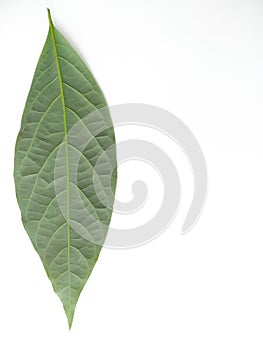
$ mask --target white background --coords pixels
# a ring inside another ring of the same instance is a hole
[[[72,330],[68,331],[66,318],[59,300],[53,291],[42,266],[22,226],[15,196],[12,174],[14,146],[25,101],[36,64],[48,30],[46,7],[48,3],[40,0],[0,0],[0,26],[1,48],[0,62],[1,78],[0,92],[1,100],[0,152],[1,156],[0,190],[1,244],[0,264],[1,274],[0,303],[0,349],[60,349],[85,348],[94,350],[103,349],[156,349],[203,350],[262,349],[263,345],[263,165],[263,114],[263,3],[259,0],[98,0],[55,0],[49,2],[55,24],[74,44],[89,64],[111,105],[128,102],[141,102],[155,105],[171,111],[186,123],[198,139],[206,157],[209,176],[209,192],[205,209],[199,221],[190,233],[184,236],[180,235],[180,229],[191,200],[192,178],[184,161],[178,161],[183,185],[183,202],[178,216],[164,234],[149,244],[136,249],[119,251],[104,249],[78,303]],[[119,177],[119,196],[129,196],[128,172],[123,168]],[[132,137],[133,129],[124,134]]]

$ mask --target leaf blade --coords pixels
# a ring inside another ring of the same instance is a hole
[[[116,156],[114,131],[104,96],[89,70],[79,56],[53,24],[49,13],[49,32],[36,69],[21,122],[21,128],[16,143],[14,176],[18,203],[21,211],[23,224],[31,240],[43,263],[55,291],[61,299],[68,319],[69,327],[71,327],[78,298],[97,260],[106,236],[111,216],[116,184],[116,174],[114,178],[109,192],[104,172],[110,177],[116,168]],[[75,142],[76,136],[88,141],[85,147]],[[97,169],[101,159],[103,159],[103,171]],[[110,156],[107,152],[108,147],[113,147]],[[100,199],[102,193],[108,205]],[[94,175],[98,181],[94,183]],[[106,113],[100,112],[105,108]]]

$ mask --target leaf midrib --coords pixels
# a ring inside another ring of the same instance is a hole
[[[70,297],[71,282],[70,273],[70,235],[70,185],[69,168],[69,164],[68,141],[68,136],[67,117],[65,99],[61,70],[57,48],[53,23],[51,17],[50,10],[48,10],[48,17],[49,19],[51,36],[54,49],[55,56],[59,80],[61,95],[63,114],[64,129],[65,139],[65,144],[66,166],[66,176],[67,186],[66,184],[67,192],[67,226],[68,256],[68,288],[69,294],[68,292],[69,301],[68,299],[69,311],[70,311],[71,298]]]

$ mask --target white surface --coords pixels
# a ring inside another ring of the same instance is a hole
[[[242,1],[238,0],[147,0],[95,0],[56,0],[51,8],[55,24],[69,37],[88,63],[104,91],[109,103],[140,102],[157,105],[174,113],[187,124],[199,140],[207,160],[209,176],[209,192],[206,207],[198,223],[188,235],[180,236],[179,231],[190,200],[187,183],[184,183],[185,199],[178,217],[165,233],[152,243],[136,249],[120,251],[104,250],[79,300],[72,329],[68,332],[66,319],[59,300],[53,291],[40,262],[22,226],[15,196],[12,176],[14,146],[25,101],[36,64],[48,30],[46,1],[27,0],[0,0],[1,66],[1,120],[0,137],[1,171],[0,180],[1,244],[0,264],[1,274],[1,288],[0,349],[70,349],[74,348],[127,350],[131,349],[202,350],[263,349],[263,236],[262,231],[263,165],[263,125],[262,121],[263,63],[263,3],[259,0]],[[191,182],[188,168],[182,166],[181,178]],[[125,171],[121,171],[120,188],[125,188]]]

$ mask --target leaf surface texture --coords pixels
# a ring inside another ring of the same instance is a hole
[[[62,34],[54,27],[49,12],[49,32],[35,72],[26,104],[16,145],[14,174],[17,198],[21,212],[23,224],[43,264],[55,291],[61,299],[68,319],[69,327],[71,327],[77,300],[97,260],[107,233],[111,217],[116,184],[116,156],[114,132],[111,119],[103,93],[86,65]]]

